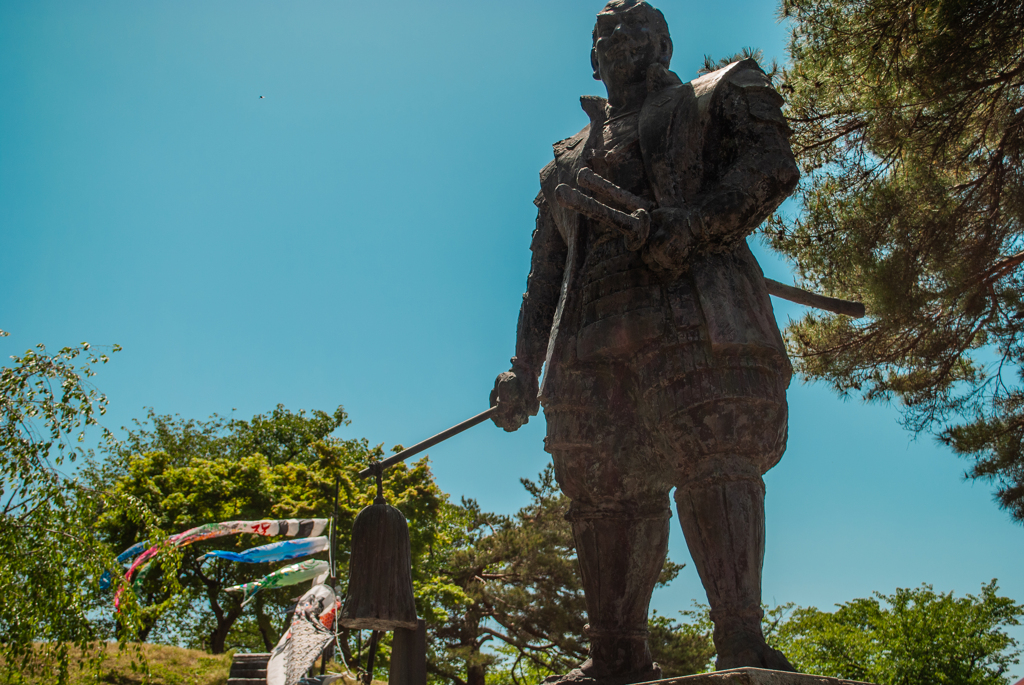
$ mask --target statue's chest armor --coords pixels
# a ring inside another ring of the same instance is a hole
[[[647,180],[638,133],[638,112],[608,119],[603,124],[600,131],[591,137],[583,154],[583,162],[601,176],[636,195],[641,196],[653,201],[653,195]]]
[[[584,251],[580,276],[581,294],[580,324],[577,343],[577,355],[582,360],[603,357],[629,355],[664,332],[665,326],[662,286],[638,253],[627,249],[620,233],[582,217],[585,226],[582,243]],[[590,136],[581,158],[581,162],[606,179],[635,194],[653,201],[654,197],[647,179],[637,130],[638,112],[633,114],[606,120],[599,131]]]

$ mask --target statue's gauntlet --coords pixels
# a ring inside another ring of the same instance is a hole
[[[490,405],[500,404],[503,408],[500,413],[491,418],[495,424],[507,431],[514,431],[528,422],[529,417],[537,415],[539,410],[538,387],[538,372],[515,357],[512,357],[512,369],[498,376],[490,396]]]
[[[655,270],[672,272],[684,269],[688,258],[704,232],[704,220],[698,211],[686,208],[658,208],[651,213],[652,222],[650,235],[642,252],[642,256],[646,263]]]

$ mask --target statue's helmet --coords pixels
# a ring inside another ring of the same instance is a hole
[[[646,69],[651,63],[658,62],[668,68],[672,54],[672,44],[667,23],[662,12],[643,0],[610,0],[598,14],[592,36],[593,42],[591,58],[595,79],[601,79],[598,55],[598,41],[605,37],[609,37],[619,26],[630,29],[633,44],[629,51],[631,59],[637,62],[633,67],[639,72],[646,73]],[[637,51],[637,42],[648,42],[647,49]]]

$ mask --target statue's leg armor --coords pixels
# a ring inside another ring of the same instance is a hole
[[[708,597],[718,658],[716,665],[719,670],[746,666],[790,671],[795,670],[781,653],[767,646],[761,630],[761,574],[765,548],[764,491],[763,474],[780,460],[786,444],[788,412],[785,396],[788,374],[762,359],[751,357],[715,357],[696,345],[689,348],[668,348],[646,359],[638,372],[645,387],[643,415],[651,429],[656,448],[671,465],[680,520],[691,555]]]
[[[647,626],[649,602],[666,557],[669,532],[668,508],[645,515],[638,512],[610,511],[593,506],[580,505],[574,500],[569,516],[572,526],[587,604],[589,623],[586,629],[590,642],[590,661],[582,667],[584,672],[615,676],[649,672],[655,667],[647,642]]]
[[[714,628],[714,640],[718,656],[716,667],[720,670],[745,666],[789,670],[794,669],[781,653],[766,647],[761,628],[761,576],[764,553],[764,485],[761,476],[695,481],[677,489],[675,494],[680,520],[691,556],[708,596]]]
[[[586,631],[590,641],[590,658],[577,670],[561,679],[568,681],[586,679],[609,683],[628,683],[656,679],[661,675],[653,661],[647,642],[647,621],[650,598],[666,558],[670,524],[669,483],[652,479],[650,444],[632,414],[634,403],[625,395],[630,383],[621,376],[560,370],[557,399],[544,401],[548,430],[546,449],[551,453],[559,486],[572,503],[568,517],[573,529],[589,621]]]

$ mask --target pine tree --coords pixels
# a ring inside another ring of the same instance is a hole
[[[967,476],[994,481],[998,503],[1024,524],[1024,390],[1020,365],[1024,359],[1024,225],[1024,176],[1021,168],[1024,134],[1024,3],[1014,0],[782,0],[782,15],[792,20],[791,63],[776,82],[787,101],[795,151],[805,173],[799,196],[802,209],[797,218],[774,217],[765,230],[771,244],[795,262],[800,283],[807,289],[865,302],[869,316],[863,320],[813,313],[788,328],[787,339],[798,370],[811,379],[823,379],[842,395],[857,393],[869,401],[901,400],[905,425],[914,432],[930,432],[973,463]]]

